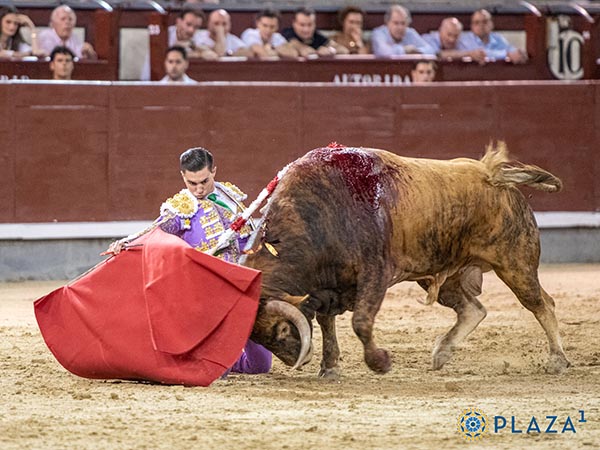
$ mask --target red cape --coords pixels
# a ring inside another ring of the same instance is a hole
[[[240,355],[251,331],[258,306],[261,278],[260,272],[223,261],[195,250],[181,239],[157,229],[134,242],[138,245],[104,261],[79,279],[37,300],[34,305],[36,318],[46,344],[60,363],[72,373],[86,378],[149,380],[163,383],[207,386],[231,367]]]

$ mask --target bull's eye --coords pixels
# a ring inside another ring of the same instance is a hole
[[[290,335],[291,328],[290,327],[289,323],[286,321],[282,321],[277,324],[275,328],[275,339],[279,341],[284,340]]]

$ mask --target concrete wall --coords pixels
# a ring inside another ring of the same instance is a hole
[[[65,279],[73,279],[104,259],[100,253],[108,247],[112,239],[60,239],[56,240],[42,240],[14,241],[0,240],[0,282],[5,281]],[[541,229],[541,236],[542,253],[541,258],[541,263],[600,263],[600,228],[572,228],[570,229]]]

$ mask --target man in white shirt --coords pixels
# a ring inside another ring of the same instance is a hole
[[[169,83],[176,83],[193,84],[197,82],[190,78],[186,73],[189,66],[188,58],[186,53],[186,49],[181,46],[172,46],[167,50],[165,60],[165,69],[166,75],[159,82],[164,84]]]
[[[199,32],[199,42],[214,51],[219,57],[226,56],[244,56],[249,57],[254,56],[252,52],[240,38],[230,33],[231,27],[231,18],[228,12],[223,9],[218,9],[210,13],[208,18],[207,29]]]
[[[256,58],[275,58],[279,57],[290,58],[298,57],[298,53],[288,41],[278,32],[280,20],[280,16],[279,12],[273,9],[264,9],[258,13],[255,20],[256,28],[249,28],[244,31],[241,36],[242,41],[250,48]]]
[[[187,57],[200,58],[207,60],[215,60],[218,56],[200,41],[198,32],[204,21],[204,15],[202,11],[193,9],[195,10],[183,10],[176,19],[176,24],[168,27],[168,46],[174,46],[176,45],[184,47],[187,51]]]
[[[97,55],[92,45],[87,42],[83,42],[76,36],[73,33],[76,23],[76,16],[74,11],[67,5],[60,5],[53,10],[50,17],[50,28],[44,30],[39,34],[38,43],[40,50],[49,56],[53,49],[58,46],[70,48],[77,58],[97,59]]]

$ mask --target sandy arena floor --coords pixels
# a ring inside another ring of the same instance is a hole
[[[454,322],[454,312],[438,305],[427,307],[416,302],[425,295],[416,284],[405,283],[391,289],[376,322],[376,338],[394,357],[393,371],[381,377],[370,372],[362,361],[362,347],[351,330],[349,313],[337,319],[342,353],[343,376],[340,382],[327,382],[316,378],[320,358],[316,358],[300,372],[293,372],[277,360],[271,373],[264,376],[234,375],[205,389],[82,379],[68,373],[55,361],[41,338],[33,314],[32,301],[64,283],[58,282],[33,282],[0,284],[0,449],[202,449],[207,448],[314,449],[461,449],[470,448],[511,449],[600,449],[600,265],[542,266],[540,273],[543,286],[555,298],[563,342],[573,367],[561,376],[549,376],[543,371],[547,355],[545,335],[531,314],[523,308],[495,275],[486,274],[481,300],[488,310],[488,317],[465,342],[442,371],[430,371],[430,354],[435,336],[444,333]],[[457,418],[465,408],[480,408],[487,416],[490,430],[479,442],[466,442],[457,429]],[[542,433],[525,433],[534,415]],[[506,419],[506,427],[494,433],[494,420],[502,422],[501,416]],[[545,416],[558,416],[551,428],[558,433],[544,433],[551,421]],[[515,423],[514,429],[523,433],[511,433],[511,416]],[[582,409],[586,422],[580,422]]]

